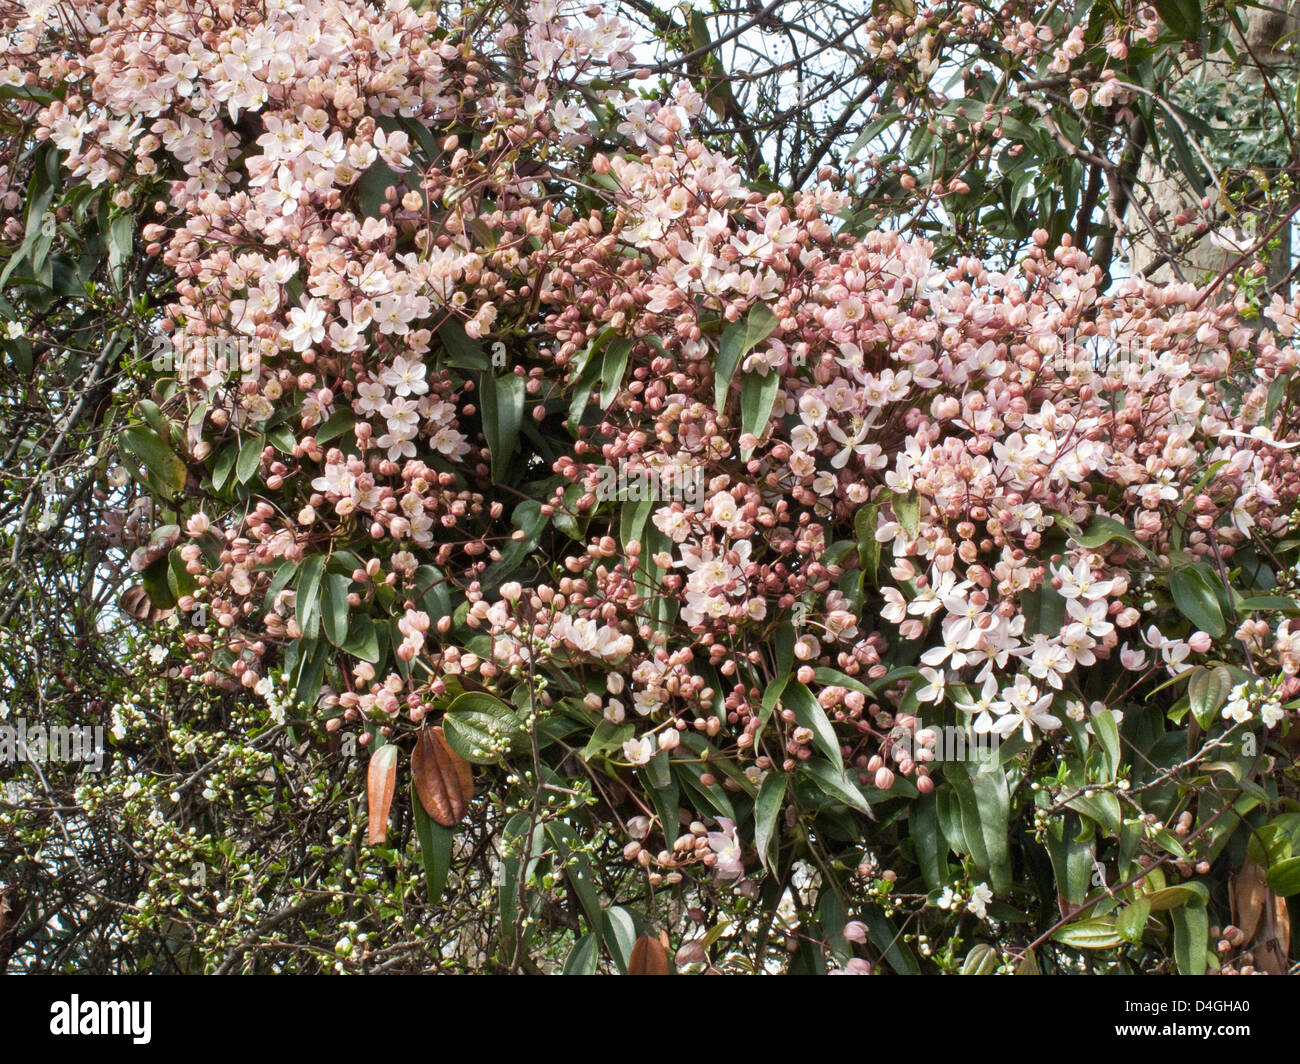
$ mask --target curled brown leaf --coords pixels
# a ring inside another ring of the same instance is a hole
[[[379,845],[385,841],[389,814],[394,794],[397,768],[397,748],[390,743],[373,752],[369,763],[367,792],[368,806],[368,844]]]
[[[628,975],[670,975],[669,959],[664,944],[657,938],[643,934],[634,944],[628,964]]]
[[[441,726],[420,731],[411,759],[412,779],[421,803],[426,813],[441,826],[451,828],[464,817],[473,794],[472,767],[452,750],[446,741]]]

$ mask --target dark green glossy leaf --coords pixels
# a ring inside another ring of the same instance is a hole
[[[525,378],[509,374],[501,376],[486,372],[482,378],[482,412],[484,432],[492,457],[492,474],[495,482],[502,482],[505,471],[518,446],[518,437],[524,412]]]
[[[479,764],[493,764],[499,759],[501,749],[513,750],[525,741],[526,735],[513,708],[494,696],[483,692],[467,692],[457,697],[448,708],[443,723],[445,737],[453,750],[467,761]]]
[[[1170,575],[1170,590],[1175,603],[1182,614],[1197,628],[1217,639],[1225,634],[1226,626],[1215,592],[1200,570],[1192,567],[1182,567],[1174,570]]]
[[[439,825],[428,816],[416,795],[415,789],[411,787],[411,803],[422,860],[426,875],[426,892],[430,902],[436,903],[442,895],[450,869],[454,834],[453,830]]]
[[[770,335],[779,323],[772,311],[763,303],[756,303],[749,312],[744,321],[731,324],[724,332],[720,342],[715,372],[715,406],[718,411],[724,410],[729,389],[733,378],[744,358],[755,346]]]
[[[151,427],[140,425],[124,429],[118,436],[120,444],[140,461],[144,467],[171,491],[176,492],[183,490],[188,475],[184,462],[173,453],[171,449]]]
[[[771,869],[769,848],[776,833],[779,816],[782,810],[787,784],[787,778],[784,773],[773,770],[765,776],[755,802],[755,847],[764,866]]]
[[[1125,940],[1117,931],[1115,921],[1109,917],[1092,917],[1063,927],[1052,936],[1054,940],[1072,948],[1091,950],[1111,949],[1124,945]]]

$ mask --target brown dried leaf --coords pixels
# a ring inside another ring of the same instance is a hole
[[[368,844],[381,845],[385,841],[390,808],[394,796],[397,765],[397,746],[386,744],[372,754],[369,762],[367,795],[368,803]]]
[[[173,611],[159,609],[152,604],[145,589],[142,585],[134,585],[125,589],[119,599],[119,608],[128,615],[147,624],[154,624],[168,616]]]
[[[472,767],[452,750],[446,741],[441,726],[420,731],[411,759],[412,778],[422,805],[428,815],[443,827],[452,828],[464,817],[473,794]]]
[[[1249,860],[1237,875],[1233,876],[1230,883],[1230,893],[1234,923],[1242,932],[1247,943],[1254,938],[1270,894],[1266,884],[1264,870]]]
[[[632,950],[627,969],[629,975],[670,975],[668,955],[663,943],[657,938],[646,934],[637,939]]]
[[[1291,937],[1291,927],[1289,913],[1285,899],[1269,891],[1271,919],[1266,920],[1258,941],[1253,950],[1257,967],[1268,974],[1281,975],[1289,970],[1289,953]]]

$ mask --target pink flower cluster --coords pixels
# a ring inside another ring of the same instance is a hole
[[[1237,306],[1189,286],[1126,281],[1109,294],[1080,250],[1039,244],[1012,269],[935,261],[929,243],[881,230],[859,238],[839,233],[849,195],[835,172],[793,198],[747,189],[736,163],[691,137],[702,101],[684,82],[658,104],[589,83],[630,63],[628,32],[602,15],[567,18],[551,0],[530,4],[527,24],[472,31],[397,2],[381,12],[356,0],[210,4],[130,1],[109,6],[78,4],[80,33],[59,37],[46,10],[10,18],[9,83],[66,83],[68,96],[38,110],[37,136],[53,142],[71,178],[115,188],[118,208],[157,195],[143,239],[176,283],[163,330],[242,337],[257,349],[259,376],[196,394],[190,457],[208,463],[262,437],[257,486],[248,503],[191,519],[181,556],[209,601],[219,631],[193,635],[194,669],[214,675],[218,649],[234,653],[228,670],[250,687],[300,631],[294,590],[271,586],[277,565],[323,554],[346,557],[348,607],[394,626],[403,673],[356,660],[322,704],[345,719],[420,720],[449,677],[473,675],[504,693],[533,673],[581,679],[592,720],[638,725],[621,753],[636,765],[695,731],[760,774],[811,758],[817,737],[780,698],[767,726],[762,701],[776,669],[772,648],[790,624],[793,680],[816,697],[862,782],[891,785],[879,752],[926,707],[955,704],[979,730],[1034,737],[1057,730],[1083,670],[1111,659],[1138,675],[1152,662],[1176,674],[1212,647],[1146,585],[1180,559],[1222,568],[1242,546],[1286,532],[1300,487],[1292,406],[1269,400],[1272,383],[1296,369],[1297,305],[1275,300],[1264,332],[1244,326]],[[512,538],[494,483],[475,378],[456,362],[457,341],[510,342],[532,422],[552,420],[611,339],[627,341],[627,366],[557,459],[540,515],[569,531],[530,588],[481,582]],[[618,106],[629,151],[589,161],[608,206],[582,216],[540,185],[539,174],[564,185],[587,137],[586,100]],[[597,491],[610,465],[670,487],[702,479],[702,498],[667,490],[632,517]],[[1237,632],[1260,666],[1295,672],[1300,656],[1286,622]],[[462,634],[421,606],[426,565],[468,602]],[[734,831],[691,842],[729,878],[739,874]],[[923,641],[916,672],[880,690],[900,643]],[[1034,611],[1049,592],[1060,600],[1061,623],[1045,629]],[[1078,537],[1101,516],[1120,533],[1083,547]],[[734,375],[719,377],[720,348],[745,340]],[[904,767],[925,782],[923,760]]]

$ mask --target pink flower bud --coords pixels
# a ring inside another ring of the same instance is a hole
[[[848,941],[861,944],[866,942],[868,937],[868,930],[865,924],[860,921],[854,920],[846,924],[842,932],[843,937]]]

